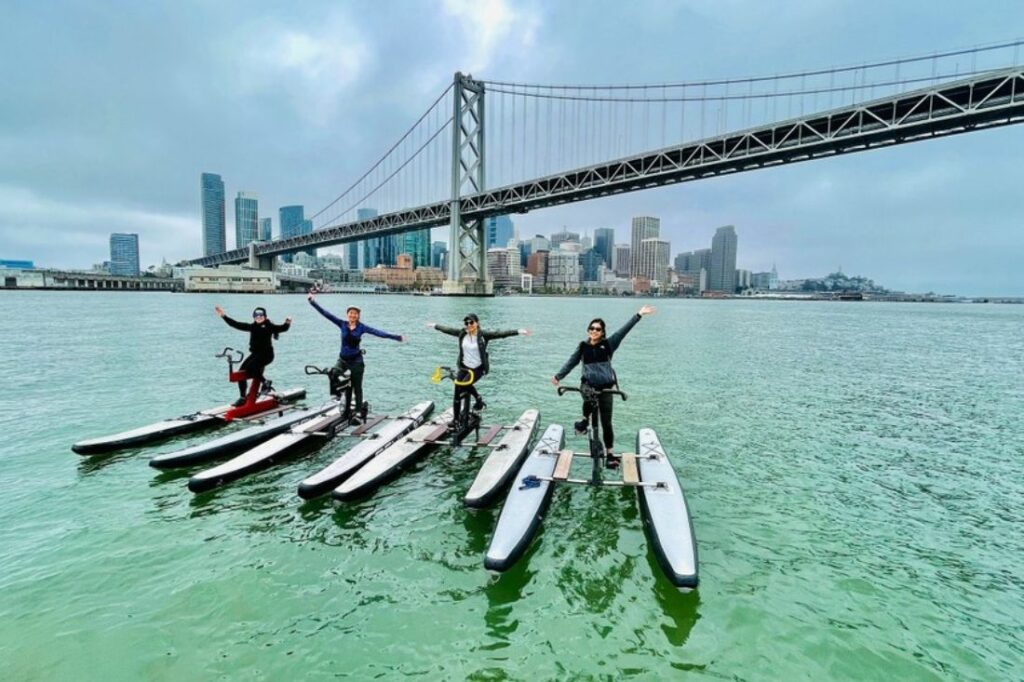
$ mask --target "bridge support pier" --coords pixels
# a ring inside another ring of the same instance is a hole
[[[464,221],[461,215],[461,195],[465,188],[470,195],[482,192],[485,186],[484,84],[457,72],[454,77],[454,103],[452,144],[452,184],[448,276],[442,287],[442,294],[456,296],[493,296],[493,284],[487,274],[486,239],[483,220]]]
[[[260,256],[256,254],[256,243],[253,242],[248,245],[249,256],[248,257],[248,268],[274,272],[277,268],[277,258],[274,256]]]

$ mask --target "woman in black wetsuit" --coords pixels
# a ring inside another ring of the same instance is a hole
[[[531,332],[527,329],[486,331],[480,328],[478,315],[470,313],[463,319],[464,325],[462,329],[441,325],[431,322],[426,325],[441,332],[458,338],[459,342],[458,366],[459,370],[453,398],[453,426],[459,422],[461,410],[461,401],[464,394],[468,393],[475,398],[474,410],[478,411],[487,406],[474,386],[490,369],[487,347],[490,340],[519,335],[529,336]]]
[[[281,332],[289,331],[292,318],[287,316],[282,325],[274,324],[267,319],[266,310],[259,306],[252,311],[253,323],[247,323],[239,322],[227,316],[222,308],[217,304],[215,311],[228,325],[236,329],[250,332],[249,355],[240,366],[239,371],[244,371],[248,377],[258,383],[262,382],[264,368],[273,362],[274,354],[272,339],[276,339]],[[245,404],[247,397],[247,380],[243,379],[236,383],[239,388],[240,398],[232,405],[236,407]]]
[[[551,381],[557,387],[562,379],[571,372],[578,363],[583,362],[581,383],[598,391],[611,388],[617,385],[617,378],[611,363],[613,355],[627,334],[643,316],[653,314],[655,310],[654,306],[645,305],[624,325],[610,337],[606,336],[606,326],[603,319],[597,317],[589,323],[587,331],[588,336],[587,340],[580,342],[573,354]],[[600,410],[601,429],[606,450],[606,461],[609,468],[618,467],[619,458],[612,455],[614,436],[612,424],[613,404],[614,395],[604,394],[597,397]],[[583,419],[574,424],[577,435],[586,431],[593,409],[593,402],[584,398],[583,405]]]

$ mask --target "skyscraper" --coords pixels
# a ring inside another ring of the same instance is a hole
[[[614,228],[597,228],[595,231],[593,250],[601,256],[606,267],[611,269],[613,264],[614,232]]]
[[[736,261],[738,241],[734,226],[728,225],[717,229],[712,241],[710,268],[708,270],[708,290],[731,293],[735,292],[736,276]]]
[[[614,248],[613,266],[616,277],[629,277],[631,265],[631,248],[629,244],[616,244]]]
[[[366,239],[361,242],[362,248],[362,267],[367,270],[375,267],[383,262],[382,258],[384,250],[382,240],[386,239],[391,240],[390,236],[382,238],[376,237]],[[377,210],[373,208],[361,208],[357,210],[357,220],[360,221],[368,220],[377,216],[378,214]]]
[[[138,235],[133,233],[111,233],[110,238],[110,262],[109,271],[111,275],[139,276],[140,272],[139,261],[139,248]]]
[[[431,265],[431,257],[430,228],[415,230],[396,235],[400,241],[399,253],[406,253],[413,257],[413,268],[427,267]]]
[[[201,173],[201,200],[203,251],[205,256],[215,255],[226,251],[225,189],[220,175],[209,173]]]
[[[284,206],[279,209],[279,226],[281,238],[285,239],[291,237],[298,236],[301,232],[304,220],[304,207],[301,205]],[[280,257],[284,262],[291,263],[293,260],[293,254],[285,254]]]
[[[258,202],[257,197],[255,193],[239,191],[235,200],[235,248],[243,248],[256,239],[258,234]]]
[[[344,254],[345,269],[352,271],[360,270],[359,263],[359,250],[360,242],[350,242],[344,245]]]
[[[444,257],[448,250],[447,247],[446,242],[442,241],[435,241],[432,245],[432,252],[431,263],[432,267],[444,269],[443,265]]]
[[[632,219],[630,252],[631,256],[631,262],[629,270],[629,277],[641,276],[639,272],[640,244],[644,239],[656,238],[660,236],[660,219],[648,216],[637,216]]]
[[[581,272],[581,280],[584,282],[600,282],[599,275],[600,266],[605,264],[602,255],[595,249],[589,249],[579,255],[579,260]]]
[[[272,241],[272,223],[271,218],[264,218],[260,220],[259,241]]]
[[[635,276],[643,277],[653,282],[658,282],[664,285],[668,283],[668,271],[670,248],[670,242],[659,238],[649,238],[641,241],[638,262],[638,271]]]
[[[513,239],[515,233],[513,223],[510,217],[506,215],[487,217],[484,222],[485,234],[485,249],[496,248],[506,248],[508,244],[509,240]]]

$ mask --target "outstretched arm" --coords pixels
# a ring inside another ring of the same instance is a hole
[[[580,361],[582,352],[580,346],[577,346],[577,348],[560,370],[553,377],[552,383],[557,386],[560,381],[573,370]]]
[[[279,333],[288,331],[291,325],[292,317],[286,317],[284,323],[280,325],[270,323],[269,326],[272,332]]]
[[[379,330],[368,325],[363,324],[363,328],[364,332],[369,333],[378,337],[389,339],[401,342],[403,341],[403,336],[398,335]]]
[[[458,336],[461,334],[462,330],[458,328],[442,325],[431,322],[425,325],[430,328],[433,328],[442,333],[453,336]]]
[[[614,352],[628,333],[643,316],[654,314],[657,310],[652,306],[648,305],[644,305],[625,325],[608,338],[608,342]]]
[[[512,330],[503,330],[489,331],[481,330],[481,335],[488,340],[508,337],[520,335],[528,336],[532,333],[527,329],[514,329]]]
[[[309,304],[323,316],[340,328],[344,323],[343,321],[318,304],[314,299],[312,293],[308,296]]]
[[[243,331],[250,331],[252,327],[251,324],[239,322],[229,317],[218,304],[215,308],[215,313],[225,321],[225,323],[234,328]]]

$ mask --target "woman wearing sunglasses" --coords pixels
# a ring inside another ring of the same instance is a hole
[[[268,320],[265,308],[259,306],[252,311],[253,323],[245,323],[237,321],[226,315],[223,309],[217,304],[215,311],[230,327],[250,333],[249,355],[239,367],[239,371],[243,372],[257,384],[262,382],[264,368],[273,362],[274,354],[272,338],[277,340],[279,333],[289,330],[292,318],[287,316],[281,326]],[[247,395],[247,380],[243,379],[237,382],[240,398],[232,405],[238,407],[246,403]]]
[[[643,316],[655,313],[654,306],[645,305],[624,325],[610,337],[606,336],[606,326],[603,319],[595,318],[589,324],[587,330],[587,339],[580,342],[573,354],[551,381],[557,387],[562,379],[572,371],[577,364],[583,362],[581,383],[597,391],[617,386],[617,378],[611,363],[613,355],[625,337]],[[600,394],[597,399],[599,406],[601,429],[606,450],[606,459],[608,468],[617,468],[619,458],[612,455],[614,436],[612,425],[613,394]],[[592,400],[583,400],[583,419],[575,423],[576,434],[582,434],[586,431],[593,408]]]
[[[462,329],[431,323],[426,326],[459,338],[459,352],[458,361],[459,375],[456,383],[453,402],[453,424],[460,423],[461,399],[466,392],[475,398],[473,409],[479,411],[487,406],[475,387],[475,383],[481,379],[489,370],[487,347],[490,340],[520,335],[528,336],[532,333],[527,329],[487,331],[480,329],[478,315],[471,313],[464,318],[464,325]]]

